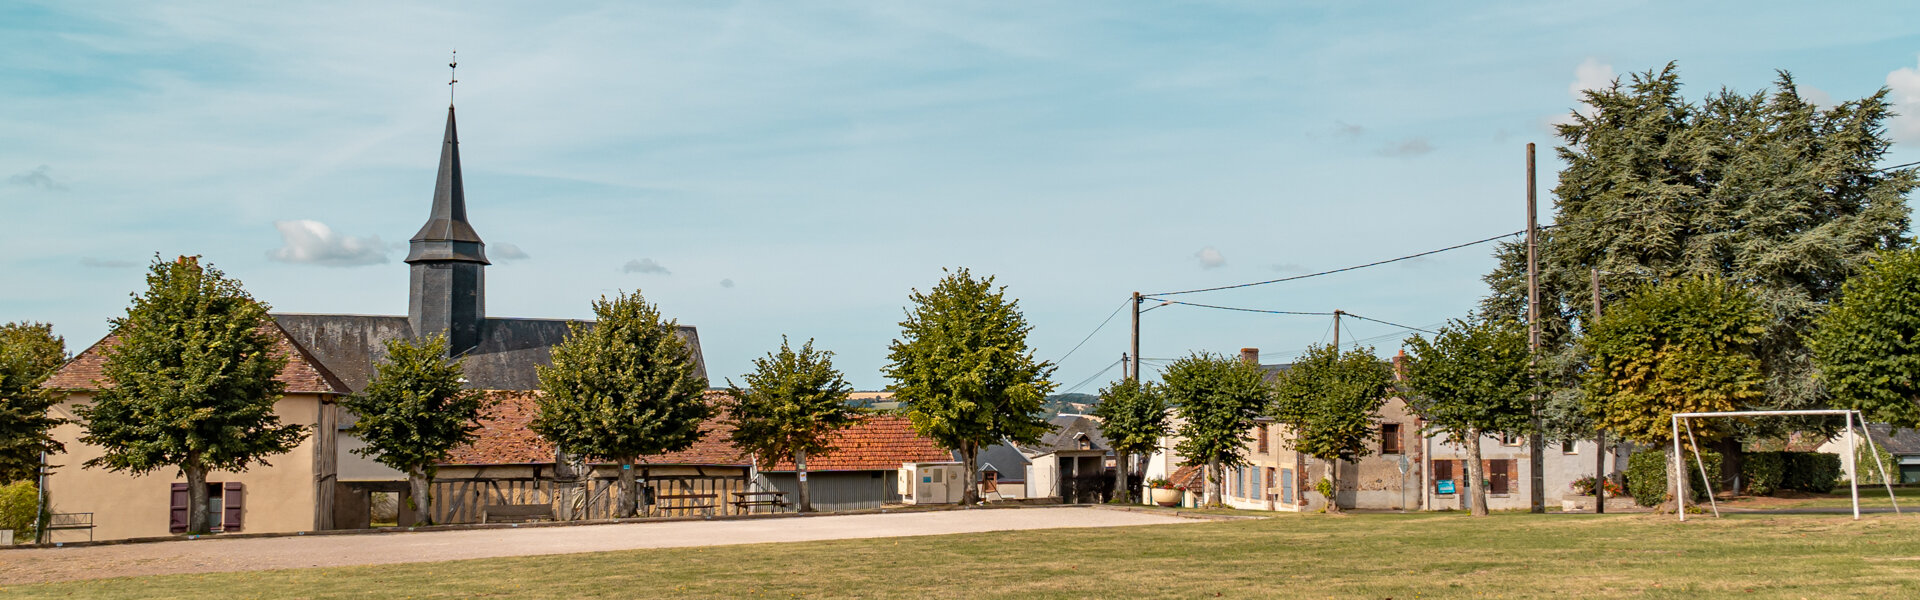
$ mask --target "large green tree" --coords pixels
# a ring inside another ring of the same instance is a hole
[[[1152,382],[1140,382],[1130,379],[1124,379],[1102,389],[1091,416],[1098,417],[1101,431],[1116,453],[1115,489],[1117,498],[1124,503],[1131,500],[1128,482],[1133,457],[1151,454],[1158,448],[1159,440],[1170,432],[1169,416],[1170,408],[1163,389]]]
[[[895,397],[905,403],[907,415],[916,431],[961,454],[970,480],[978,474],[978,455],[982,447],[1006,440],[1018,443],[1036,443],[1049,427],[1041,417],[1042,403],[1055,384],[1048,379],[1056,367],[1052,363],[1036,359],[1026,340],[1031,328],[1014,299],[1007,298],[1005,288],[994,286],[992,277],[976,278],[965,268],[950,272],[930,292],[913,291],[900,337],[892,342],[884,374],[892,380]],[[970,504],[979,501],[978,485],[965,487],[963,502]]]
[[[807,460],[810,455],[826,454],[835,449],[834,438],[839,432],[857,423],[863,412],[848,402],[853,387],[832,364],[832,352],[815,350],[811,339],[796,353],[784,337],[779,351],[754,360],[755,371],[742,376],[748,385],[744,389],[730,382],[725,407],[726,421],[734,428],[731,437],[735,445],[754,455],[762,465],[772,465],[783,459],[792,460],[797,476],[797,507],[799,512],[812,512],[807,474]]]
[[[251,297],[239,283],[193,256],[167,261],[156,258],[147,277],[147,291],[134,296],[125,316],[112,319],[114,343],[105,348],[103,389],[76,410],[88,433],[81,440],[101,448],[102,456],[86,461],[85,466],[141,474],[175,466],[186,475],[189,498],[188,533],[205,533],[210,529],[206,477],[211,470],[239,471],[295,448],[308,434],[303,426],[283,423],[273,409],[285,387],[276,377],[289,360],[277,347],[277,331],[269,319],[267,306]]]
[[[1488,511],[1480,441],[1488,433],[1518,434],[1531,428],[1531,403],[1528,398],[1533,386],[1529,368],[1528,331],[1516,321],[1469,317],[1466,321],[1456,320],[1441,328],[1432,340],[1417,335],[1407,342],[1412,351],[1407,367],[1406,395],[1409,406],[1426,421],[1425,430],[1441,433],[1468,450],[1467,479],[1473,496],[1472,515],[1485,516]]]
[[[51,415],[49,411],[59,398],[51,391],[40,387],[66,359],[64,339],[53,334],[51,325],[43,323],[12,322],[0,326],[0,484],[33,478],[41,463],[41,454],[62,452],[65,447],[51,437],[51,429],[64,421]]]
[[[1388,365],[1374,356],[1372,348],[1358,347],[1344,353],[1329,345],[1313,345],[1290,367],[1281,373],[1275,384],[1271,413],[1275,420],[1292,430],[1287,442],[1292,449],[1327,463],[1325,478],[1328,488],[1337,494],[1337,467],[1339,461],[1350,461],[1370,454],[1369,441],[1377,435],[1377,412],[1391,391],[1392,377]],[[1328,497],[1327,511],[1339,511],[1336,498]]]
[[[1175,449],[1188,465],[1203,465],[1206,471],[1206,503],[1214,507],[1220,504],[1223,469],[1247,464],[1246,443],[1248,434],[1256,424],[1255,420],[1271,400],[1271,389],[1267,386],[1264,370],[1254,363],[1210,353],[1196,353],[1179,359],[1170,364],[1162,374],[1166,398],[1180,416]]]
[[[1648,286],[1607,308],[1583,341],[1593,365],[1584,378],[1587,408],[1600,427],[1638,443],[1658,445],[1668,454],[1669,490],[1684,489],[1687,472],[1671,449],[1673,413],[1727,411],[1751,408],[1766,395],[1766,365],[1756,348],[1767,332],[1771,316],[1756,295],[1731,282],[1715,277],[1695,276]],[[1702,437],[1717,438],[1720,430],[1708,429]]]
[[[425,524],[432,524],[431,482],[439,464],[453,448],[471,441],[480,427],[478,419],[486,405],[485,392],[463,388],[463,362],[448,358],[446,336],[438,334],[414,340],[398,339],[385,342],[386,358],[376,367],[376,373],[365,389],[340,403],[359,417],[349,432],[366,442],[366,446],[353,451],[407,474],[415,507]]]
[[[1902,428],[1920,428],[1920,250],[1889,251],[1862,273],[1847,281],[1839,303],[1821,317],[1811,340],[1819,364],[1821,378],[1840,405],[1860,411],[1871,422],[1889,423]]]
[[[536,368],[540,382],[539,413],[528,427],[568,453],[617,463],[620,467],[616,515],[631,517],[637,511],[634,465],[641,456],[683,450],[701,438],[700,426],[713,410],[703,397],[708,381],[698,373],[692,350],[678,334],[676,321],[667,320],[637,292],[594,301],[595,323],[571,323],[567,339],[551,350],[552,364]]]
[[[1780,409],[1817,408],[1827,400],[1812,376],[1812,356],[1803,336],[1843,283],[1881,250],[1903,247],[1910,216],[1905,196],[1917,185],[1914,169],[1879,170],[1890,144],[1884,130],[1891,113],[1887,90],[1822,108],[1804,98],[1790,75],[1782,71],[1772,89],[1747,94],[1721,89],[1694,101],[1683,97],[1678,70],[1672,64],[1584,94],[1587,110],[1573,113],[1558,132],[1564,143],[1557,152],[1568,167],[1560,173],[1552,228],[1543,235],[1540,252],[1545,383],[1556,388],[1543,410],[1562,438],[1591,433],[1577,384],[1586,360],[1570,331],[1590,328],[1592,275],[1599,270],[1603,296],[1616,299],[1645,284],[1708,275],[1743,283],[1771,318],[1754,346],[1768,376],[1763,406]],[[1501,249],[1501,267],[1487,278],[1495,291],[1484,306],[1488,316],[1525,319],[1524,247],[1509,244]],[[1818,427],[1817,423],[1772,420],[1777,427]]]

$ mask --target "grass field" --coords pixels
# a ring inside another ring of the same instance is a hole
[[[384,566],[128,578],[0,589],[0,596],[28,598],[132,598],[165,597],[332,598],[391,597],[678,598],[1009,597],[1034,598],[1284,597],[1317,598],[1751,598],[1920,597],[1920,517],[1874,516],[1859,522],[1832,516],[1740,516],[1675,523],[1670,516],[1497,514],[1480,520],[1456,514],[1288,515],[1273,518],[1103,529],[1055,530],[638,551]]]

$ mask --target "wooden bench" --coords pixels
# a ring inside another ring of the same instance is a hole
[[[542,521],[551,521],[555,519],[552,506],[548,504],[512,504],[508,505],[490,505],[483,508],[481,523],[518,523]]]
[[[760,491],[758,492],[731,492],[735,498],[731,503],[735,506],[744,509],[754,506],[786,507],[790,505],[784,498],[786,491]]]
[[[654,508],[661,510],[692,510],[699,509],[710,510],[715,507],[714,501],[719,495],[711,493],[707,494],[663,494],[652,496],[655,501]],[[665,500],[693,500],[699,502],[690,502],[672,506],[663,505],[659,502]]]
[[[89,512],[85,513],[50,513],[46,528],[49,532],[49,541],[51,538],[51,532],[57,530],[86,530],[90,541],[94,539],[94,513]]]

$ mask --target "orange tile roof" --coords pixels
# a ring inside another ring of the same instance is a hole
[[[1186,465],[1178,468],[1168,480],[1177,488],[1189,490],[1201,494],[1205,488],[1204,470],[1203,465]]]
[[[285,393],[348,394],[348,388],[321,367],[319,363],[290,339],[285,332],[275,324],[266,327],[275,339],[276,351],[288,357],[287,364],[275,378],[285,384]],[[110,382],[104,381],[103,369],[107,350],[118,344],[116,335],[108,335],[63,365],[43,386],[50,389],[76,391],[93,391],[109,386]]]
[[[809,471],[889,470],[898,468],[901,462],[951,461],[951,455],[928,439],[914,434],[905,417],[877,414],[842,432],[834,452],[809,458]],[[550,464],[554,458],[554,446],[526,428],[537,414],[536,392],[495,392],[489,393],[497,403],[481,421],[482,427],[473,443],[454,449],[444,464],[478,465],[499,464]],[[728,439],[733,429],[718,416],[702,424],[702,438],[687,449],[642,458],[641,463],[659,465],[747,465],[752,461]],[[767,470],[790,471],[793,465],[784,462]],[[709,402],[717,402],[722,392],[708,391]]]

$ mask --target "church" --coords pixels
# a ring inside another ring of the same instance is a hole
[[[403,491],[405,475],[351,452],[365,444],[344,431],[355,419],[336,400],[364,389],[384,356],[384,342],[439,333],[448,337],[450,354],[462,360],[469,388],[488,390],[509,412],[527,412],[538,383],[535,366],[550,364],[550,348],[566,339],[570,325],[592,323],[554,319],[490,317],[486,312],[486,245],[468,220],[454,107],[449,106],[434,193],[427,221],[410,240],[407,313],[403,315],[304,314],[278,313],[271,315],[279,349],[289,361],[277,378],[287,386],[275,409],[283,422],[307,426],[310,434],[294,451],[242,472],[210,472],[210,505],[217,532],[286,532],[365,527],[367,494]],[[68,450],[48,460],[54,467],[46,485],[54,513],[90,513],[93,539],[155,537],[185,531],[187,487],[177,469],[162,469],[143,476],[80,467],[87,460],[100,455],[100,449],[79,441],[85,433],[72,409],[102,388],[104,352],[117,342],[111,334],[70,360],[44,385],[67,395],[54,409],[56,416],[73,421],[55,428],[54,435]],[[489,426],[478,445],[492,447],[535,436],[526,431],[504,431]],[[696,329],[682,325],[678,331],[691,348],[698,376],[707,377]]]

